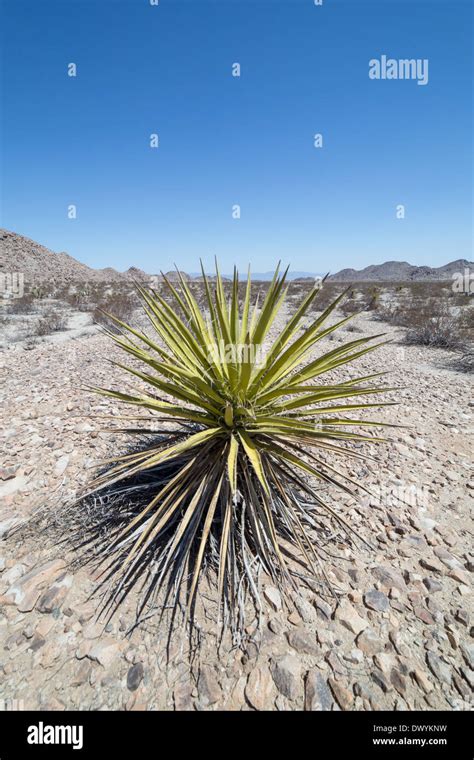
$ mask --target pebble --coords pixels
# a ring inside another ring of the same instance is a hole
[[[135,691],[140,684],[143,678],[144,674],[144,670],[142,662],[137,662],[129,668],[127,675],[127,688],[131,691]]]
[[[389,600],[383,592],[375,590],[371,590],[364,595],[364,602],[366,606],[370,609],[381,612],[385,611],[389,608],[390,604]]]
[[[262,711],[267,709],[271,706],[275,693],[275,687],[269,667],[266,664],[253,669],[250,673],[245,688],[245,696],[249,703],[255,710]]]
[[[301,670],[301,663],[299,659],[292,655],[288,654],[282,657],[272,660],[271,667],[272,676],[276,686],[280,693],[292,700],[297,699],[302,691]]]
[[[313,668],[307,673],[305,681],[305,710],[312,711],[326,711],[331,710],[334,702],[331,692],[325,680],[317,668]]]
[[[335,615],[335,619],[339,621],[343,626],[356,635],[360,633],[369,625],[367,620],[361,617],[353,606],[348,603],[347,601],[343,600],[336,609]]]

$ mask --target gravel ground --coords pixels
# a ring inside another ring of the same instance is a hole
[[[200,619],[201,644],[190,662],[187,642],[174,635],[166,652],[166,631],[151,621],[126,636],[133,610],[131,601],[106,627],[96,619],[96,602],[89,598],[97,583],[91,569],[72,570],[68,553],[55,543],[54,536],[11,532],[45,503],[53,510],[73,497],[92,477],[94,464],[126,444],[120,434],[100,432],[92,415],[118,412],[115,403],[87,394],[82,385],[111,385],[116,372],[106,361],[115,352],[100,333],[58,343],[45,343],[28,352],[17,344],[0,357],[5,418],[0,435],[3,450],[0,471],[0,535],[4,536],[0,553],[0,696],[11,705],[27,709],[328,710],[470,710],[474,671],[471,580],[474,567],[471,512],[474,494],[472,470],[472,379],[449,368],[452,354],[438,349],[401,346],[396,339],[403,333],[361,314],[356,321],[360,334],[339,333],[346,340],[386,330],[395,341],[358,361],[357,374],[390,370],[390,384],[403,387],[394,394],[401,405],[381,409],[376,418],[408,426],[389,431],[390,442],[377,450],[378,462],[348,463],[346,471],[359,478],[374,495],[357,505],[339,497],[340,508],[374,549],[344,548],[325,568],[341,596],[338,605],[327,591],[303,589],[286,603],[274,588],[264,587],[268,603],[261,636],[242,653],[224,640],[219,653],[217,634],[211,619]],[[337,345],[337,339],[325,342],[328,349]]]

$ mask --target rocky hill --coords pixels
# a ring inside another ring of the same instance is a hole
[[[411,265],[407,262],[390,261],[379,265],[372,265],[360,270],[356,270],[351,268],[345,269],[329,277],[330,280],[350,282],[361,281],[426,281],[433,280],[437,281],[450,280],[455,273],[463,273],[466,268],[474,272],[474,263],[463,259],[459,259],[437,268]]]
[[[149,281],[150,275],[133,265],[125,272],[119,272],[113,268],[95,269],[81,263],[65,252],[57,253],[26,237],[4,229],[0,229],[0,272],[23,272],[26,283],[31,285],[46,282],[57,285],[72,282],[121,282],[133,280]],[[379,265],[372,265],[360,270],[348,268],[330,276],[329,280],[346,282],[367,281],[432,281],[451,280],[454,273],[463,273],[467,269],[474,273],[474,263],[463,259],[459,259],[438,268],[412,265],[406,262],[389,261]],[[306,281],[316,276],[306,272],[293,272],[289,273],[289,280]],[[265,280],[269,278],[269,273],[253,273],[253,280]],[[176,271],[170,271],[165,274],[172,281],[176,282],[178,278]],[[189,275],[181,271],[184,279],[202,280],[201,276]]]
[[[118,282],[127,280],[148,279],[148,275],[134,266],[122,273],[110,267],[102,269],[95,269],[79,262],[68,254],[64,252],[56,253],[42,245],[26,237],[4,229],[0,229],[0,272],[23,272],[26,284],[34,285],[44,282],[52,284],[62,284],[70,282],[90,282],[97,281]]]

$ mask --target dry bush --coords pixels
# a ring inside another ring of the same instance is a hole
[[[31,294],[25,294],[18,298],[14,298],[9,305],[8,312],[13,315],[18,314],[29,314],[35,311],[34,299]]]
[[[45,313],[39,320],[35,330],[35,335],[40,336],[45,336],[57,332],[65,330],[67,325],[67,316],[57,311],[51,311]]]
[[[137,300],[128,293],[117,292],[110,295],[98,304],[93,313],[93,319],[96,323],[106,326],[110,329],[115,331],[117,328],[107,314],[111,314],[123,322],[129,323],[137,306]]]
[[[455,366],[459,371],[470,373],[474,372],[474,350],[471,350],[461,356],[456,363]]]
[[[416,315],[416,324],[409,329],[405,337],[405,342],[410,345],[421,345],[444,348],[454,350],[458,350],[462,347],[463,343],[460,332],[460,328],[459,319],[451,314],[447,308],[436,307],[430,312],[429,308],[421,309]]]

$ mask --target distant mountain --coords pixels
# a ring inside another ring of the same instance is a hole
[[[289,271],[287,277],[290,281],[298,279],[313,279],[322,275],[318,273],[314,273],[302,271]],[[274,275],[274,271],[262,272],[251,272],[252,280],[255,281],[271,281]],[[197,280],[202,280],[202,273],[191,273],[189,276]],[[233,280],[233,274],[223,274],[222,277],[228,280]],[[208,279],[215,279],[215,273],[206,273]],[[246,271],[239,273],[240,279],[246,278]]]
[[[0,273],[22,272],[27,286],[46,282],[57,285],[72,282],[111,282],[149,281],[151,275],[133,266],[123,273],[109,267],[102,269],[95,269],[79,262],[65,252],[57,253],[26,237],[4,229],[0,229]],[[389,261],[378,265],[372,265],[360,270],[344,269],[328,278],[332,281],[352,282],[361,281],[412,281],[451,280],[453,273],[464,273],[465,268],[474,273],[474,263],[463,259],[459,259],[438,268],[412,265],[406,262]],[[313,279],[322,275],[305,271],[289,271],[288,280],[298,280]],[[253,281],[268,281],[272,279],[274,271],[252,273]],[[200,273],[188,274],[182,272],[183,279],[202,280]],[[166,272],[167,277],[174,282],[178,279],[177,272]],[[232,279],[232,275],[223,275],[227,279]],[[209,274],[211,280],[216,275]],[[161,279],[160,275],[156,275],[157,279]]]
[[[148,280],[149,276],[141,270],[135,267],[131,267],[124,274],[112,268],[95,269],[79,262],[68,254],[64,252],[56,253],[42,245],[26,237],[4,229],[0,229],[0,273],[15,272],[23,273],[26,286],[30,286],[45,282],[55,285],[60,285],[75,282],[121,282],[129,280]]]
[[[474,272],[474,263],[463,259],[459,259],[437,268],[412,265],[406,262],[389,261],[379,265],[371,265],[361,270],[345,269],[327,278],[332,281],[352,282],[359,281],[398,281],[402,282],[413,281],[434,281],[451,280],[453,274],[461,272],[461,274],[466,268]]]

